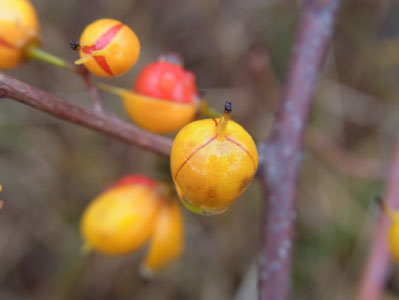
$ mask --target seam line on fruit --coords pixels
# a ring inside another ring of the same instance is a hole
[[[9,49],[14,49],[12,50],[18,49],[6,41],[3,37],[0,36],[0,46],[2,46]]]
[[[243,150],[250,158],[254,166],[255,170],[257,169],[256,164],[254,159],[251,153],[240,143],[231,138],[227,137],[225,137],[226,140],[234,144]]]
[[[107,47],[112,41],[118,33],[123,27],[124,25],[120,23],[112,27],[99,37],[93,45],[89,45],[82,46],[83,53],[90,55],[94,58],[97,64],[107,73],[113,77],[112,71],[107,62],[105,57],[99,55],[103,49]]]
[[[215,126],[216,128],[218,126],[218,122],[216,118],[212,118],[213,122],[214,120]]]
[[[202,145],[198,147],[189,155],[178,169],[176,172],[175,177],[176,180],[180,171],[187,162],[200,150],[204,148],[216,139],[218,135],[217,134],[212,138],[207,141],[207,142]]]

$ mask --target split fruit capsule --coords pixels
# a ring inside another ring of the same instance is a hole
[[[87,208],[82,216],[81,227],[81,231],[86,243],[87,248],[96,250],[108,254],[125,254],[135,250],[142,246],[149,238],[152,233],[153,228],[159,209],[160,204],[154,188],[156,183],[150,179],[142,176],[135,175],[123,179],[107,189],[92,202]]]
[[[0,0],[0,69],[8,69],[16,67],[24,61],[26,48],[31,45],[38,44],[39,40],[39,22],[34,8],[28,0]]]
[[[166,265],[180,256],[183,249],[183,219],[180,207],[178,201],[174,196],[169,198],[163,198],[161,206],[152,234],[150,244],[149,251],[142,265],[142,270],[143,274],[150,275],[158,271]]]
[[[229,119],[231,112],[231,102],[226,102],[224,115],[220,118],[206,119],[192,122],[181,129],[174,140],[171,153],[171,174],[180,198],[187,208],[196,213],[207,214],[217,214],[226,210],[235,200],[238,196],[242,194],[252,180],[258,165],[258,156],[256,146],[252,138],[244,128],[235,122]]]
[[[180,256],[183,248],[183,220],[180,207],[177,200],[163,184],[141,175],[127,175],[108,187],[105,192],[95,199],[88,207],[82,216],[81,231],[86,243],[85,249],[93,249],[103,253],[116,255],[125,254],[136,250],[147,242],[150,244],[148,253],[142,264],[143,275],[150,275],[158,271],[166,265]]]
[[[80,59],[75,62],[77,64],[84,64],[87,69],[94,74],[101,77],[116,77],[121,75],[128,71],[137,61],[140,51],[140,45],[139,40],[134,32],[130,28],[119,21],[111,19],[100,19],[88,25],[84,30],[80,38],[79,47],[74,47],[80,49]]]
[[[139,126],[151,132],[164,134],[173,132],[179,130],[185,125],[194,120],[199,106],[194,74],[188,71],[183,68],[180,60],[175,55],[161,55],[157,61],[144,67],[137,78],[134,91],[132,91],[101,85],[103,89],[120,96],[123,100],[126,111],[130,118]]]

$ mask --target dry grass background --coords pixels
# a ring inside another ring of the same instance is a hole
[[[152,299],[251,300],[256,282],[252,272],[257,259],[262,192],[256,180],[229,211],[219,216],[209,217],[197,216],[185,211],[186,249],[180,260],[162,272],[152,281],[141,279],[138,273],[138,266],[144,251],[121,257],[108,257],[98,254],[85,257],[80,255],[79,219],[85,206],[110,182],[129,172],[141,173],[159,178],[168,177],[168,160],[127,145],[103,135],[60,121],[12,101],[3,98],[0,102],[0,182],[4,189],[0,195],[6,204],[0,214],[0,299]],[[244,125],[257,141],[265,139],[271,126],[273,111],[278,100],[279,85],[285,74],[301,3],[295,1],[251,0],[246,1],[194,0],[138,1],[116,0],[112,1],[32,0],[41,20],[43,48],[72,62],[78,55],[69,48],[69,40],[78,38],[85,25],[98,18],[107,17],[119,19],[132,27],[141,40],[142,50],[138,64],[124,76],[116,79],[96,80],[131,88],[140,69],[164,50],[174,50],[184,57],[187,67],[196,73],[199,89],[206,91],[211,105],[220,109],[226,99],[232,101],[234,118]],[[340,13],[334,39],[320,83],[312,115],[311,125],[346,150],[362,158],[386,162],[390,155],[393,138],[399,127],[399,6],[398,1],[346,0]],[[352,299],[362,272],[371,236],[379,211],[373,199],[382,192],[383,181],[374,179],[359,179],[338,171],[307,148],[304,155],[298,202],[298,230],[296,238],[294,269],[294,299]],[[30,62],[8,73],[28,83],[85,107],[91,105],[85,86],[79,77],[39,62]],[[399,294],[399,271],[395,266],[384,299],[396,299]],[[120,102],[113,96],[101,94],[108,109],[126,119]]]

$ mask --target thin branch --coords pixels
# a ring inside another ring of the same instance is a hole
[[[370,300],[381,299],[382,293],[386,284],[390,263],[390,256],[387,238],[388,234],[388,229],[390,225],[390,221],[389,217],[382,213],[371,244],[371,249],[360,286],[357,300]],[[384,202],[386,206],[395,209],[399,209],[399,137],[398,135],[391,163],[387,179],[387,183],[385,191]]]
[[[300,25],[288,74],[283,90],[282,100],[279,105],[276,117],[276,121],[272,129],[269,140],[260,149],[260,154],[264,161],[262,170],[267,204],[264,211],[264,226],[262,236],[262,244],[259,277],[259,296],[261,300],[271,299],[276,300],[284,300],[290,297],[292,250],[296,213],[295,204],[297,179],[300,165],[304,133],[310,110],[316,82],[324,61],[325,55],[332,36],[336,13],[341,0],[318,1],[309,0],[305,3]]]
[[[1,72],[0,73],[0,98],[9,98],[25,104],[56,117],[103,133],[128,143],[165,156],[169,156],[171,148],[172,141],[165,137],[150,133],[117,118],[98,111],[91,110],[69,103],[64,100],[33,87]]]
[[[75,72],[80,75],[83,79],[88,89],[89,93],[94,105],[93,108],[95,111],[104,113],[105,111],[103,103],[98,93],[96,86],[94,85],[89,72],[84,66],[85,65],[81,65],[76,67],[76,71]]]

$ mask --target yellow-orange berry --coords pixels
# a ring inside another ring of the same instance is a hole
[[[170,262],[176,259],[181,253],[183,249],[183,220],[180,207],[176,198],[171,198],[169,199],[163,198],[160,210],[153,231],[153,233],[150,239],[150,246],[149,251],[143,263],[143,271],[147,273],[151,273],[160,269]]]
[[[114,77],[122,75],[130,69],[137,61],[140,51],[140,43],[135,33],[128,27],[119,21],[111,19],[100,19],[88,25],[83,32],[80,38],[80,59],[74,63],[78,64],[83,63],[90,72],[102,77]]]
[[[146,184],[151,181],[144,181],[140,179],[137,181],[120,182],[112,186],[94,200],[87,208],[82,216],[81,227],[82,234],[89,248],[91,248],[107,254],[124,254],[135,250],[144,244],[148,239],[152,233],[154,224],[155,224],[160,204],[159,198],[153,186]]]
[[[248,186],[257,170],[258,158],[256,146],[252,138],[244,128],[235,122],[230,120],[231,104],[227,101],[224,117],[217,119],[206,119],[192,122],[179,131],[173,143],[171,154],[171,173],[181,199],[189,209],[197,213],[214,214],[224,212]]]
[[[399,263],[399,212],[392,212],[392,223],[389,230],[388,236],[389,238],[389,242],[393,256],[396,262]]]
[[[132,120],[139,126],[149,131],[156,133],[161,133],[161,134],[174,132],[190,122],[194,119],[197,109],[197,105],[195,102],[187,103],[181,103],[163,100],[127,91],[122,96],[126,111]]]
[[[30,45],[38,43],[39,39],[39,25],[36,13],[34,8],[28,0],[0,0],[0,69],[8,69],[18,66],[25,58],[25,49]]]
[[[124,105],[128,114],[135,123],[146,130],[156,133],[169,133],[180,129],[194,119],[198,108],[197,89],[195,82],[195,75],[191,72],[184,69],[179,57],[176,54],[170,53],[166,55],[160,55],[157,61],[149,64],[142,69],[136,81],[134,92],[126,93],[123,95]]]

